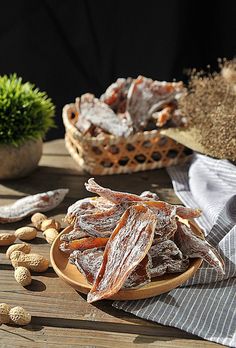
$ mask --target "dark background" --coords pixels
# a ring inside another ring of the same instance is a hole
[[[106,87],[118,77],[136,76],[140,74],[160,80],[184,79],[186,81],[185,69],[194,67],[203,68],[209,63],[214,69],[217,65],[217,57],[233,58],[236,52],[236,1],[230,1],[152,0],[139,1],[129,0],[108,1],[70,0],[17,0],[0,1],[0,74],[11,73],[15,72],[26,80],[33,82],[41,89],[46,91],[57,106],[56,115],[57,129],[51,130],[48,134],[47,139],[63,137],[64,131],[61,119],[61,112],[63,105],[74,100],[76,96],[89,91],[98,96],[104,91]]]

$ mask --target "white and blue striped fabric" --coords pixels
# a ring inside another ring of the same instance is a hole
[[[216,247],[224,259],[226,266],[226,272],[224,276],[219,276],[216,271],[204,263],[197,273],[182,286],[167,293],[146,300],[130,301],[113,301],[113,306],[141,317],[165,325],[176,327],[206,339],[232,347],[236,347],[236,167],[228,161],[215,159],[199,154],[195,154],[190,165],[172,167],[168,169],[176,194],[187,207],[200,207],[203,211],[203,215],[197,220],[200,226],[204,229],[206,240]]]

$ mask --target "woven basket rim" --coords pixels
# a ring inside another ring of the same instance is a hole
[[[125,140],[128,144],[128,142],[132,142],[134,138],[141,137],[141,136],[145,137],[158,135],[161,134],[161,130],[156,129],[148,131],[148,130],[144,131],[140,131],[128,136],[129,137],[116,136],[111,134],[107,134],[99,135],[99,138],[94,136],[88,135],[83,135],[69,119],[68,116],[68,112],[71,108],[75,109],[75,104],[73,103],[69,103],[71,104],[66,104],[63,108],[62,118],[66,129],[73,133],[76,139],[77,138],[83,138],[84,141],[97,141],[101,142],[109,140],[109,141],[120,140],[118,141]]]
[[[64,105],[62,116],[66,131],[65,134],[65,144],[70,154],[79,166],[88,172],[93,175],[107,175],[125,173],[134,173],[134,172],[166,167],[178,163],[183,163],[184,158],[183,153],[184,146],[178,143],[164,134],[162,134],[162,129],[158,130],[156,129],[148,131],[138,132],[127,137],[119,137],[108,134],[102,134],[96,137],[89,135],[84,135],[76,128],[75,124],[77,120],[77,113],[74,103]],[[167,150],[175,150],[176,154],[174,158],[168,158]],[[136,157],[141,155],[140,154],[144,156],[144,162],[140,162]],[[109,160],[112,166],[107,166],[102,162]],[[119,163],[124,158],[129,161],[125,163]],[[116,149],[117,147],[118,151],[113,153],[110,149]],[[166,138],[163,144],[160,142],[162,138]],[[72,117],[72,112],[76,114],[76,117]],[[155,159],[156,154],[161,158]]]

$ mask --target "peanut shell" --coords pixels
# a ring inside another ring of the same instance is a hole
[[[22,326],[25,325],[29,324],[31,320],[31,315],[22,307],[18,306],[12,308],[9,313],[9,316],[11,320],[14,324]]]
[[[25,243],[17,243],[19,244],[14,244],[9,247],[6,252],[6,256],[9,260],[10,258],[10,256],[12,252],[17,251],[21,251],[25,253],[26,254],[30,253],[31,249],[31,246],[29,244]]]
[[[10,245],[14,243],[16,239],[16,236],[14,234],[8,233],[0,233],[0,246],[6,246]]]
[[[14,275],[16,282],[23,286],[26,286],[31,284],[32,280],[30,272],[26,267],[20,266],[15,269]]]
[[[25,226],[27,227],[22,227],[16,230],[15,233],[16,238],[18,238],[22,240],[30,240],[34,239],[37,235],[37,230],[33,227]]]

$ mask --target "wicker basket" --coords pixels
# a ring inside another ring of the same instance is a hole
[[[106,135],[94,137],[82,135],[75,126],[78,117],[74,104],[68,104],[63,109],[63,121],[66,129],[65,140],[66,147],[73,158],[80,167],[91,174],[98,175],[102,175],[124,173],[129,173],[154,169],[174,165],[181,162],[185,162],[187,157],[187,152],[184,146],[165,136],[161,135],[159,130],[139,132],[126,138],[119,138],[112,135]]]

